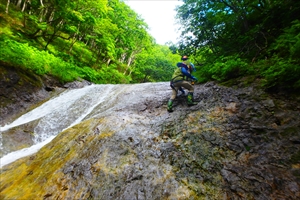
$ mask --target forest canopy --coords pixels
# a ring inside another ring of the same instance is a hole
[[[194,55],[197,65],[203,65],[200,76],[203,81],[211,80],[226,81],[238,77],[243,77],[248,75],[252,75],[257,79],[261,79],[262,84],[267,88],[279,88],[300,89],[300,25],[299,17],[300,9],[300,1],[292,0],[187,0],[183,0],[184,4],[177,9],[177,18],[182,28],[182,36],[181,40],[177,46],[180,52]]]
[[[43,0],[0,0],[0,43],[1,47],[0,61],[27,68],[37,74],[55,76],[62,82],[84,79],[96,83],[137,83],[146,82],[169,81],[178,61],[182,55],[188,55],[196,67],[196,71],[193,75],[197,77],[200,83],[208,81],[229,82],[234,84],[235,80],[243,80],[248,83],[255,81],[259,82],[264,88],[272,90],[284,89],[300,91],[300,23],[299,19],[300,1],[288,0],[182,0],[183,4],[176,8],[177,14],[176,18],[180,26],[181,38],[179,42],[175,44],[157,45],[155,40],[148,32],[148,24],[122,0],[93,0],[89,1],[77,0],[73,1]]]
[[[148,32],[148,26],[141,17],[122,1],[116,0],[95,0],[87,1],[77,0],[73,1],[29,0],[1,0],[1,7],[0,22],[1,28],[0,43],[2,48],[0,60],[25,67],[40,75],[49,74],[59,78],[63,83],[81,78],[96,83],[134,83],[152,81],[167,81],[172,74],[176,63],[180,59],[180,55],[174,55],[166,46],[156,44],[154,39]]]

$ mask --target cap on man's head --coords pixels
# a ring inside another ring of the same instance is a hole
[[[189,58],[186,56],[182,56],[181,60],[187,60]]]

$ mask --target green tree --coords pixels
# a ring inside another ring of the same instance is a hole
[[[269,46],[280,34],[282,30],[285,26],[289,26],[291,22],[298,18],[298,14],[300,10],[300,2],[296,2],[292,0],[283,1],[273,0],[221,0],[185,0],[183,5],[177,9],[178,14],[177,17],[182,25],[183,30],[182,34],[183,38],[180,44],[181,49],[195,53],[196,50],[207,45],[216,56],[224,55],[225,56],[236,54],[236,53],[251,60],[264,57]]]
[[[98,83],[121,83],[153,81],[162,81],[167,80],[172,72],[175,65],[174,60],[179,60],[166,46],[156,46],[154,39],[148,33],[148,27],[143,19],[121,0],[92,0],[90,1],[78,0],[73,1],[69,0],[64,1],[60,0],[21,0],[11,1],[1,0],[1,10],[7,11],[8,15],[3,15],[7,21],[14,21],[13,25],[7,25],[5,29],[1,29],[7,33],[9,38],[3,38],[3,44],[11,44],[11,46],[6,46],[4,52],[8,53],[2,60],[20,65],[25,65],[36,73],[41,74],[50,74],[60,78],[63,82],[74,80],[78,77],[83,78]],[[14,49],[22,50],[26,49],[31,54],[25,53],[17,59],[11,60],[17,55]],[[30,57],[30,61],[26,60],[26,57]],[[11,27],[16,24],[17,26]]]
[[[173,54],[169,47],[155,44],[154,47],[144,51],[138,55],[136,60],[134,64],[133,77],[133,79],[137,82],[162,81],[168,81],[170,80],[175,68],[176,68],[176,63],[180,60],[180,56],[177,54]]]
[[[184,0],[184,4],[177,8],[177,16],[178,20],[182,26],[182,39],[178,45],[178,52],[182,54],[192,54],[197,62],[203,63],[203,65],[197,73],[202,76],[200,77],[201,81],[213,80],[224,81],[234,78],[250,75],[254,75],[262,79],[263,86],[267,88],[286,88],[295,89],[299,88],[299,58],[299,23],[300,1],[289,0],[283,1],[271,0]]]
[[[112,9],[109,13],[110,18],[114,24],[118,26],[119,30],[116,35],[115,41],[116,55],[116,59],[117,61],[126,65],[124,73],[131,74],[131,68],[130,70],[131,65],[134,61],[137,55],[150,46],[151,46],[153,39],[147,32],[148,26],[141,17],[137,15],[134,11],[130,9],[130,7],[123,2],[119,2],[118,0],[109,0],[109,5]]]

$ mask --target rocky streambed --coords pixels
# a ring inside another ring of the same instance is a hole
[[[168,83],[153,83],[130,85],[118,85],[111,87],[111,91],[107,92],[108,98],[93,109],[82,121],[58,134],[55,138],[36,153],[4,166],[1,170],[0,195],[2,199],[124,199],[238,199],[300,199],[300,112],[299,97],[266,93],[253,87],[226,87],[211,82],[195,86],[195,99],[199,101],[198,105],[187,108],[185,97],[178,97],[174,104],[174,113],[166,112],[166,104],[171,92]]]

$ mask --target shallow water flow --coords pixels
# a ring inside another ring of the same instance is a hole
[[[66,129],[79,123],[98,105],[106,100],[109,96],[111,91],[115,85],[92,85],[79,89],[75,89],[66,91],[58,96],[48,101],[31,111],[23,115],[11,123],[0,128],[0,148],[2,150],[4,141],[2,134],[4,132],[24,124],[28,124],[36,120],[39,121],[34,130],[34,136],[33,140],[35,145],[31,147],[22,149],[8,154],[1,158],[0,163],[1,167],[21,157],[29,155],[38,151],[43,146],[51,141],[57,134]]]

